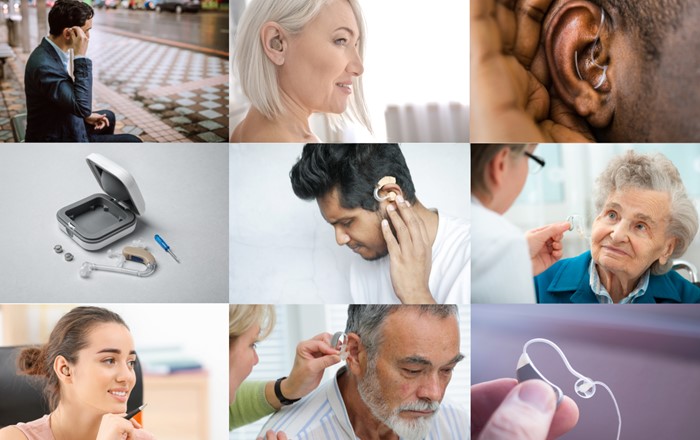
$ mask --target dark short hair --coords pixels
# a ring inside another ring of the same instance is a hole
[[[50,34],[56,36],[60,35],[64,29],[76,26],[82,27],[86,22],[94,16],[94,11],[92,7],[82,1],[76,0],[57,0],[51,9],[48,15],[49,27]]]
[[[608,12],[615,11],[622,21],[621,28],[626,34],[633,33],[639,37],[642,46],[646,53],[648,59],[656,62],[660,61],[661,52],[666,37],[671,31],[675,31],[681,25],[683,17],[691,4],[691,0],[592,0],[592,2],[600,6]]]
[[[376,211],[379,206],[372,193],[378,181],[386,176],[393,176],[403,193],[404,198],[411,203],[415,203],[415,191],[410,172],[398,144],[306,144],[300,158],[290,171],[290,177],[294,193],[301,199],[310,200],[322,197],[334,189],[338,188],[341,207],[348,209],[361,208],[370,211]]]

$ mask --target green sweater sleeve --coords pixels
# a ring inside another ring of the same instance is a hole
[[[229,431],[254,422],[267,415],[271,414],[276,411],[267,401],[265,397],[265,387],[268,381],[245,381],[238,388],[235,401],[229,408]]]

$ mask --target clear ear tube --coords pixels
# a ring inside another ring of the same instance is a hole
[[[87,278],[92,271],[102,271],[126,274],[141,277],[146,277],[151,275],[155,272],[156,266],[155,264],[148,264],[144,270],[139,270],[115,266],[100,265],[94,263],[86,262],[81,265],[80,272],[80,277]]]
[[[598,385],[604,388],[610,394],[618,416],[618,426],[616,439],[619,440],[621,431],[621,415],[619,407],[612,390],[604,383],[584,376],[572,367],[562,350],[553,342],[547,339],[541,338],[536,338],[526,341],[516,369],[516,375],[519,382],[532,379],[538,379],[542,380],[554,388],[558,398],[557,405],[563,397],[563,393],[561,389],[544,377],[544,375],[535,367],[527,353],[527,348],[534,343],[543,343],[550,346],[559,354],[567,369],[577,380],[574,385],[574,391],[580,398],[589,399],[595,395],[596,387]]]
[[[566,221],[570,224],[569,231],[575,231],[583,240],[588,240],[589,238],[586,233],[584,226],[583,215],[574,214],[569,216]]]

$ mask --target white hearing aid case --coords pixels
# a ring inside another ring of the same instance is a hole
[[[145,202],[133,176],[122,167],[101,155],[94,153],[86,157],[86,162],[105,194],[97,193],[64,207],[57,212],[59,228],[81,247],[90,251],[99,250],[133,232],[136,227],[138,215],[142,215],[145,211]]]

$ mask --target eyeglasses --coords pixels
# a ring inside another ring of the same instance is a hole
[[[541,157],[528,152],[529,151],[524,151],[524,155],[533,160],[536,164],[536,165],[530,167],[529,170],[530,174],[536,174],[541,171],[544,167],[546,163],[544,159]]]

